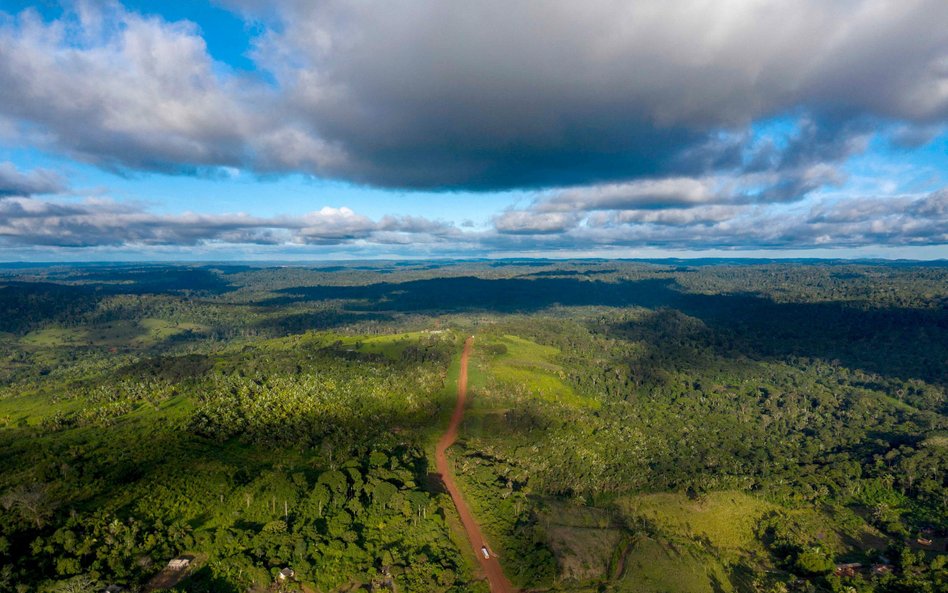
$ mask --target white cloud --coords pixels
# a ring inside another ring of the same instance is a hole
[[[533,212],[513,210],[507,210],[493,219],[495,229],[501,233],[514,234],[540,234],[561,233],[573,227],[579,222],[580,218],[577,214],[566,212]]]
[[[27,172],[20,171],[12,162],[0,162],[0,199],[7,196],[27,196],[35,194],[43,194],[56,193],[66,190],[65,180],[56,172],[45,169],[37,169]]]
[[[623,210],[599,210],[584,214],[556,212],[506,211],[495,217],[493,231],[470,231],[446,222],[417,217],[386,216],[375,220],[344,207],[326,207],[306,214],[263,217],[241,214],[154,214],[141,206],[100,198],[75,201],[12,197],[0,201],[0,246],[4,248],[123,247],[133,249],[184,246],[305,246],[353,249],[392,246],[402,253],[486,255],[499,252],[607,249],[616,247],[682,249],[810,249],[824,246],[835,247],[935,245],[948,243],[948,191],[927,194],[878,197],[819,198],[815,205],[796,204],[778,209],[768,205],[704,205],[686,208]]]
[[[495,220],[497,235],[489,242],[496,249],[584,249],[613,246],[674,248],[679,249],[805,249],[823,246],[848,247],[875,245],[936,245],[948,243],[948,192],[941,190],[929,194],[888,197],[854,196],[829,200],[820,198],[815,204],[802,203],[780,208],[768,205],[702,205],[685,208],[606,210],[573,213],[570,226],[564,225],[555,232],[545,231],[550,213],[531,209],[504,213],[515,225],[504,219]]]
[[[0,202],[0,246],[59,246],[88,247],[102,245],[119,246],[191,245],[215,243],[273,245],[292,244],[340,245],[358,241],[386,244],[396,242],[400,236],[411,242],[429,243],[442,241],[455,230],[445,223],[416,218],[385,217],[376,222],[347,208],[326,208],[299,216],[258,217],[240,213],[226,214],[201,214],[189,212],[171,215],[151,213],[137,205],[117,202],[107,199],[88,199],[78,202],[50,201],[31,198],[13,197]]]
[[[198,29],[189,22],[168,23],[156,17],[143,17],[110,3],[85,4],[62,20],[46,23],[29,10],[0,24],[0,116],[18,122],[22,138],[105,167],[185,172],[218,167],[285,171],[294,168],[315,172],[334,157],[332,149],[279,117],[279,94],[255,81],[230,73],[212,60]]]

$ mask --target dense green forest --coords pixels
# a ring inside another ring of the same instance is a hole
[[[462,341],[474,334],[469,407],[451,458],[464,491],[512,583],[529,591],[721,593],[840,592],[948,592],[948,268],[945,264],[733,261],[509,261],[369,262],[309,266],[189,265],[0,266],[0,592],[95,592],[114,584],[128,591],[235,592],[283,589],[329,593],[395,586],[401,593],[488,591],[433,464],[434,443],[447,423],[454,399]],[[169,560],[188,558],[186,570],[168,571]]]

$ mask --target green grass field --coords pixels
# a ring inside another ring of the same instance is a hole
[[[812,535],[814,541],[840,558],[873,549],[883,550],[889,542],[877,531],[845,509],[819,509],[810,507],[789,509],[738,491],[720,491],[706,494],[696,499],[677,493],[654,493],[622,498],[615,502],[616,507],[630,525],[641,525],[643,531],[652,533],[656,541],[639,540],[627,559],[626,573],[635,585],[628,591],[709,591],[716,579],[723,583],[718,572],[739,575],[741,565],[766,570],[774,568],[762,541],[759,526],[768,516],[778,515],[797,532]],[[674,561],[681,569],[664,572],[654,568]],[[740,592],[744,584],[739,576],[732,576],[732,583]],[[691,565],[710,567],[708,571],[692,570]],[[682,582],[683,574],[688,575],[687,582]],[[722,588],[713,590],[731,590],[719,583]],[[641,568],[629,572],[635,565]]]
[[[734,589],[723,566],[716,560],[689,547],[656,540],[648,537],[639,537],[634,542],[624,561],[624,569],[620,579],[616,584],[615,590],[622,593],[731,593]]]
[[[138,322],[130,321],[121,321],[78,328],[51,327],[33,331],[22,337],[20,342],[23,346],[35,348],[48,348],[86,346],[142,347],[152,346],[175,336],[189,332],[200,332],[206,328],[198,324],[183,322],[173,322],[156,318],[144,318]]]
[[[573,585],[608,581],[614,576],[619,556],[626,547],[628,537],[626,532],[617,522],[613,513],[600,509],[576,505],[555,499],[545,499],[537,515],[542,531],[546,534],[551,549],[555,556],[561,581]]]
[[[571,406],[597,408],[600,403],[596,400],[579,396],[565,381],[564,370],[554,361],[560,353],[556,348],[545,346],[517,336],[505,335],[501,336],[479,336],[475,342],[474,363],[478,370],[476,376],[472,376],[472,386],[477,387],[486,387],[489,378],[507,392]]]
[[[765,513],[775,511],[779,508],[770,503],[736,491],[711,492],[695,501],[680,493],[663,493],[649,494],[619,499],[616,504],[622,514],[631,519],[643,519],[664,533],[677,538],[702,539],[731,559],[750,553],[763,552],[762,546],[755,534],[755,529]]]

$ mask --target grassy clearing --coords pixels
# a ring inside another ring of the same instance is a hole
[[[538,398],[544,401],[578,407],[595,408],[599,407],[599,401],[577,395],[565,381],[564,370],[554,361],[560,352],[557,348],[541,345],[526,339],[510,335],[499,336],[479,337],[475,349],[475,355],[480,371],[473,385],[483,387],[488,383],[487,377],[491,378],[503,387],[526,397]]]
[[[545,500],[537,516],[540,526],[555,556],[559,580],[573,584],[607,581],[611,578],[616,560],[628,537],[625,531],[615,524],[613,515],[601,509],[580,506],[554,499]]]
[[[616,590],[623,593],[730,593],[733,588],[722,565],[706,555],[691,549],[646,537],[638,537],[627,555],[621,580],[616,584]]]
[[[548,542],[556,558],[559,578],[564,581],[574,581],[578,582],[607,580],[613,553],[623,536],[622,530],[610,529],[571,527],[553,525],[547,528]]]
[[[737,491],[711,492],[695,500],[679,493],[656,493],[623,498],[616,501],[616,507],[630,524],[644,525],[644,530],[676,545],[683,545],[709,555],[729,566],[747,564],[764,568],[772,567],[768,552],[760,538],[760,524],[769,516],[780,516],[789,530],[805,536],[838,558],[855,557],[868,549],[883,550],[890,543],[883,535],[846,508],[826,509],[808,508],[788,509]]]
[[[303,344],[324,347],[334,346],[343,350],[365,354],[378,355],[391,359],[400,359],[408,348],[422,346],[427,343],[454,341],[458,342],[458,352],[460,353],[461,342],[458,333],[450,330],[438,331],[419,331],[367,336],[356,336],[331,332],[316,332],[262,341],[267,348],[283,350],[296,348]]]
[[[707,541],[724,555],[732,559],[744,554],[764,551],[755,534],[755,528],[766,513],[778,510],[775,505],[736,491],[712,492],[694,501],[680,493],[655,493],[620,499],[616,504],[624,516],[633,519],[642,519],[662,532],[673,536]]]
[[[41,419],[59,412],[66,414],[79,410],[84,404],[76,400],[56,402],[52,402],[48,396],[36,394],[30,394],[0,399],[0,427],[8,426],[9,427],[39,424]]]
[[[86,328],[61,328],[55,327],[36,330],[31,332],[22,337],[20,341],[22,345],[36,348],[53,347],[59,347],[87,342],[86,336],[88,331]]]
[[[156,318],[146,318],[139,321],[119,321],[102,325],[94,325],[78,328],[53,327],[32,331],[21,338],[21,345],[33,348],[52,348],[81,346],[148,347],[184,333],[204,331],[204,327],[198,324],[183,322],[174,322]]]
[[[372,336],[359,339],[360,344],[359,349],[363,353],[378,354],[393,358],[399,356],[409,345],[417,345],[421,340],[433,336],[430,332],[420,331],[388,335]],[[446,336],[450,337],[450,334],[434,334],[434,336]]]

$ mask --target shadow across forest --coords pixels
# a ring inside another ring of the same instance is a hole
[[[726,355],[743,355],[759,359],[795,356],[817,358],[903,380],[917,378],[948,386],[948,313],[945,309],[875,308],[860,302],[799,302],[781,303],[755,293],[703,294],[685,292],[673,280],[659,279],[613,282],[589,281],[572,278],[498,279],[456,277],[351,286],[319,286],[280,289],[280,296],[257,303],[268,307],[327,300],[347,301],[345,310],[379,314],[387,312],[414,313],[533,313],[555,306],[589,306],[663,308],[675,309],[700,320],[711,330],[714,349]]]
[[[80,317],[93,311],[104,298],[119,295],[171,294],[175,295],[206,294],[220,295],[235,288],[220,275],[212,270],[195,268],[146,266],[141,268],[97,269],[82,269],[53,277],[48,281],[0,280],[0,332],[23,332],[48,322],[73,323]]]

